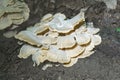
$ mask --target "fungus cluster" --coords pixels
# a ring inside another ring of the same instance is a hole
[[[99,28],[94,28],[92,23],[86,23],[85,20],[84,15],[84,11],[80,10],[82,11],[74,17],[70,19],[66,19],[66,17],[64,14],[60,13],[56,13],[55,15],[49,14],[45,15],[41,20],[40,23],[35,24],[34,27],[30,27],[25,30],[18,33],[18,34],[14,37],[18,39],[26,42],[27,43],[23,45],[18,56],[19,58],[23,58],[25,59],[32,55],[32,59],[34,63],[34,67],[37,63],[37,65],[41,65],[39,64],[42,63],[47,60],[51,62],[57,62],[63,64],[63,66],[68,67],[72,66],[73,65],[77,62],[79,58],[84,58],[89,56],[94,53],[94,48],[101,43],[101,38],[97,33],[99,32]]]
[[[28,19],[29,15],[29,9],[27,5],[21,0],[0,0],[0,30],[4,29],[8,27],[12,24],[18,25],[19,24],[20,24]]]

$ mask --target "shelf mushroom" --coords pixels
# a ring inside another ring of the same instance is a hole
[[[29,17],[29,13],[30,11],[27,5],[24,1],[18,0],[0,0],[0,30],[2,30],[8,27],[12,24],[17,25],[22,23],[28,19]]]
[[[27,30],[22,31],[18,33],[15,37],[16,38],[23,41],[27,42],[28,44],[23,45],[21,49],[20,48],[19,58],[26,58],[32,55],[32,59],[35,67],[35,64],[39,65],[47,60],[48,61],[53,62],[57,62],[63,64],[64,67],[69,67],[73,66],[77,62],[79,58],[84,58],[89,56],[93,54],[95,46],[99,45],[101,42],[102,41],[100,35],[96,34],[98,33],[100,29],[99,28],[95,28],[93,27],[93,23],[85,23],[84,13],[81,9],[81,12],[77,15],[74,17],[70,19],[67,19],[65,15],[61,13],[56,13],[55,15],[49,14],[46,15],[42,18],[40,23],[35,24],[35,26],[33,27],[27,28]],[[82,22],[84,24],[80,25],[82,24],[78,24]],[[78,26],[77,27],[77,28],[74,27]]]

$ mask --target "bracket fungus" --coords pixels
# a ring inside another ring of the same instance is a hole
[[[19,0],[0,0],[0,30],[4,29],[8,27],[12,24],[18,25],[19,24],[20,24],[28,19],[29,15],[29,11],[30,12],[28,7],[23,1]]]
[[[74,17],[70,19],[66,19],[66,17],[65,15],[60,13],[56,13],[55,15],[49,14],[45,15],[41,20],[40,23],[35,24],[35,26],[33,27],[27,28],[27,30],[22,31],[18,33],[15,37],[16,38],[23,41],[27,42],[27,43],[23,45],[18,56],[20,58],[26,58],[32,55],[32,59],[35,67],[35,64],[39,65],[45,61],[56,62],[63,64],[63,66],[68,67],[69,67],[73,65],[77,62],[79,58],[84,58],[89,56],[94,53],[94,48],[101,43],[101,37],[96,33],[98,33],[100,29],[98,28],[94,28],[92,22],[86,23],[85,21],[84,14],[84,13],[81,9],[81,12]]]

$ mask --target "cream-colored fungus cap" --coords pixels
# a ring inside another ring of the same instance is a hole
[[[67,35],[69,36],[61,36],[57,38],[57,47],[61,49],[64,48],[69,48],[73,47],[76,43],[76,42],[73,36]]]
[[[13,23],[13,25],[17,25],[22,23],[28,19],[29,17],[29,13],[30,11],[27,5],[24,1],[16,0],[0,0],[0,30],[2,30],[6,28],[11,26]]]
[[[25,59],[29,57],[29,56],[33,54],[39,50],[40,49],[26,44],[22,46],[20,50],[20,52],[18,56],[20,58],[24,58]]]

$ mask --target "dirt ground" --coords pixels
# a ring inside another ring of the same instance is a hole
[[[96,47],[96,51],[94,54],[87,58],[81,59],[73,66],[69,68],[66,68],[61,65],[58,67],[51,67],[44,71],[40,68],[45,64],[50,62],[46,62],[37,67],[32,67],[33,63],[31,59],[31,57],[27,59],[20,59],[16,56],[20,53],[19,52],[21,46],[16,43],[19,41],[14,38],[4,38],[3,33],[8,31],[10,30],[9,28],[4,30],[0,31],[0,80],[120,80],[120,32],[116,32],[116,28],[120,27],[120,0],[118,2],[117,8],[114,10],[109,10],[103,2],[99,2],[92,0],[55,0],[55,3],[54,0],[26,0],[26,2],[31,10],[30,14],[30,18],[25,22],[22,24],[18,26],[21,26],[15,29],[19,32],[19,31],[23,30],[32,25],[33,25],[38,22],[44,14],[49,13],[63,12],[68,18],[70,18],[75,15],[79,12],[81,8],[88,7],[88,9],[86,12],[86,21],[89,22],[93,22],[95,27],[97,27],[101,29],[100,34],[102,37],[102,44]]]

